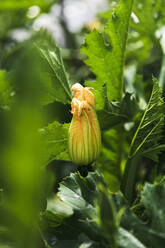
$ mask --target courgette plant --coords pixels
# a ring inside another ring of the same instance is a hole
[[[0,205],[2,221],[0,225],[0,247],[10,247],[83,248],[104,248],[109,247],[134,248],[163,248],[165,243],[165,184],[162,157],[165,149],[164,130],[164,58],[159,68],[160,76],[151,72],[147,83],[139,74],[157,60],[158,51],[163,56],[160,43],[155,33],[161,24],[165,12],[165,8],[161,0],[156,1],[148,0],[144,1],[120,0],[109,10],[99,15],[100,28],[94,30],[85,35],[85,40],[81,48],[81,52],[89,71],[88,78],[82,82],[75,82],[69,78],[61,48],[53,43],[49,35],[44,31],[22,43],[16,52],[19,59],[12,64],[7,65],[6,69],[0,70],[0,96],[1,140],[0,145],[1,155],[1,172],[2,190],[0,190]],[[61,179],[58,183],[57,192],[51,188],[53,184],[51,176],[48,172],[48,168],[52,163],[55,167],[58,162],[62,168],[69,166],[74,166],[74,171]],[[56,120],[48,124],[43,117],[46,106],[53,103],[57,106],[63,106],[64,121]],[[151,164],[153,168],[147,168],[147,162]],[[152,53],[157,58],[153,62]],[[145,91],[148,86],[153,89]],[[65,119],[66,111],[69,117]]]

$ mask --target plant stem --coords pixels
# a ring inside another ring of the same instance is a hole
[[[117,163],[118,169],[117,167],[118,172],[117,172],[120,180],[121,178],[121,165],[123,154],[123,144],[124,140],[123,133],[123,127],[121,127],[123,126],[119,127],[119,131],[118,138],[119,141],[118,146],[118,159]]]
[[[133,200],[134,187],[136,182],[136,176],[138,167],[140,162],[140,157],[138,156],[136,156],[132,158],[128,158],[126,165],[125,170],[123,177],[121,186],[121,190],[123,193],[126,199],[128,200],[129,204],[131,204]]]
[[[164,53],[162,60],[161,68],[159,78],[159,84],[161,88],[162,86],[162,97],[165,98],[165,55]]]

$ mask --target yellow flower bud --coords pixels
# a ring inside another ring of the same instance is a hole
[[[73,117],[70,125],[69,132],[69,154],[71,159],[75,164],[80,165],[87,165],[94,161],[98,156],[100,151],[101,143],[101,138],[100,129],[95,110],[95,101],[93,93],[91,91],[93,88],[84,87],[78,83],[77,83],[72,86],[73,93],[74,91],[74,96],[72,100],[72,111]]]

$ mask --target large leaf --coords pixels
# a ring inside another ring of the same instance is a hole
[[[109,12],[108,17],[108,22],[103,33],[101,33],[96,30],[86,36],[86,42],[81,51],[87,56],[86,64],[89,65],[92,71],[96,76],[96,84],[94,84],[94,88],[100,89],[105,82],[107,83],[108,95],[109,100],[120,100],[122,95],[122,80],[123,70],[124,56],[126,43],[130,17],[133,3],[133,0],[122,0],[116,6],[113,11]]]
[[[131,144],[129,157],[133,157],[136,155],[143,155],[148,157],[156,161],[158,160],[158,155],[160,151],[160,150],[164,149],[164,146],[160,146],[159,142],[162,136],[162,134],[164,121],[163,104],[164,106],[163,100],[161,97],[161,91],[159,87],[158,83],[156,79],[153,79],[154,83],[152,92],[148,103],[145,111],[143,115],[140,123],[136,131]]]
[[[48,205],[46,212],[43,216],[44,220],[46,219],[47,221],[46,239],[48,240],[48,234],[53,240],[53,236],[56,240],[56,244],[60,245],[65,244],[64,240],[69,240],[68,244],[72,241],[77,242],[78,245],[83,244],[86,248],[85,244],[89,246],[86,247],[100,247],[97,243],[105,242],[104,234],[100,230],[99,226],[97,223],[98,218],[97,214],[96,205],[96,201],[99,196],[99,190],[97,186],[98,183],[102,184],[103,180],[101,176],[97,173],[89,173],[86,178],[81,177],[79,173],[75,173],[66,178],[60,183],[58,195],[59,198],[57,206],[54,200],[49,200]],[[69,216],[73,211],[73,215],[69,217]],[[62,224],[59,226],[60,222]],[[63,217],[63,221],[61,221]]]
[[[73,208],[73,210],[80,212],[78,213],[84,214],[91,217],[93,214],[93,218],[96,214],[96,212],[94,206],[94,202],[96,197],[98,193],[97,184],[99,182],[103,182],[103,180],[101,176],[100,176],[96,173],[89,173],[87,177],[85,178],[82,177],[77,173],[73,174],[69,175],[71,176],[65,178],[60,184],[58,195],[61,199]]]
[[[77,224],[80,230],[85,233],[88,237],[89,238],[97,242],[101,240],[105,240],[104,234],[100,232],[100,229],[97,223],[98,215],[97,217],[96,204],[96,199],[98,199],[99,195],[98,183],[103,184],[104,184],[102,176],[101,176],[97,173],[88,173],[88,177],[84,178],[79,175],[81,174],[75,173],[64,179],[60,184],[58,195],[62,201],[63,201],[69,205],[73,210],[78,219],[77,220]]]
[[[64,67],[63,61],[61,55],[60,50],[56,45],[55,50],[56,51],[49,50],[45,48],[39,48],[40,51],[44,61],[46,68],[45,67],[45,72],[51,77],[52,81],[52,92],[54,99],[55,100],[61,102],[65,104],[69,102],[72,99],[71,86]]]
[[[46,127],[39,130],[41,135],[42,143],[42,148],[41,146],[42,152],[42,163],[47,164],[58,157],[59,155],[60,157],[62,160],[61,153],[65,152],[65,157],[66,155],[67,146],[68,138],[68,132],[69,124],[60,124],[57,122],[53,122]]]

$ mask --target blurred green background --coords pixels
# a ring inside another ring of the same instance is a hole
[[[40,134],[47,125],[55,121],[61,124],[66,123],[66,129],[61,129],[61,134],[67,130],[67,126],[72,117],[70,111],[70,100],[59,101],[58,97],[62,95],[56,84],[57,78],[54,78],[37,47],[57,51],[56,45],[60,46],[65,68],[71,84],[78,82],[83,84],[85,80],[94,80],[95,76],[84,63],[85,57],[80,50],[81,46],[84,42],[85,34],[89,33],[95,28],[101,32],[106,21],[106,14],[119,1],[97,0],[37,0],[0,0],[0,248],[15,247],[20,248],[47,247],[39,227],[40,211],[46,207],[46,198],[51,196],[57,189],[58,182],[69,173],[77,170],[76,166],[69,162],[66,154],[62,154],[59,158],[43,158],[46,152],[42,148],[42,138]],[[129,122],[123,127],[127,131],[125,135],[125,149],[121,162],[121,167],[126,159],[131,137],[149,98],[152,87],[152,75],[158,78],[160,85],[164,88],[165,62],[165,6],[162,0],[135,0],[128,37],[124,75],[124,93],[128,92],[138,99],[138,107],[133,106],[133,112]],[[113,192],[118,190],[121,176],[116,166],[115,143],[115,135],[119,127],[104,131],[102,139],[103,145],[98,167],[103,172],[106,181]],[[142,169],[139,175],[139,182],[141,182],[141,175],[151,182],[153,178],[148,178],[148,170],[154,170],[150,175],[154,175],[155,168],[150,160],[144,159],[142,163]],[[165,169],[165,161],[162,155],[160,159],[159,173],[163,173]],[[101,111],[99,103],[96,110]]]

